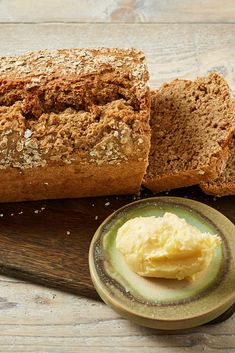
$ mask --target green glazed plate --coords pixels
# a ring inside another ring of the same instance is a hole
[[[100,226],[97,230],[90,245],[89,258],[90,273],[94,286],[104,302],[124,317],[144,326],[165,330],[172,330],[190,328],[210,322],[218,317],[234,304],[235,300],[235,226],[224,216],[214,209],[197,201],[175,197],[155,197],[133,202],[112,213]],[[131,271],[116,248],[115,241],[118,228],[129,219],[140,216],[161,216],[166,212],[173,212],[204,232],[215,233],[221,238],[221,245],[216,248],[215,255],[207,270],[200,274],[195,281],[158,279],[140,277]]]

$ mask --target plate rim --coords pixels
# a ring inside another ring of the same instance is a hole
[[[124,211],[127,209],[139,204],[160,202],[177,204],[180,206],[184,206],[189,207],[197,213],[201,214],[196,208],[201,206],[209,212],[222,217],[227,227],[231,227],[235,229],[235,225],[225,216],[219,211],[208,205],[198,201],[186,198],[170,196],[157,196],[138,200],[127,204],[110,214],[100,225],[96,231],[92,239],[89,250],[89,266],[91,278],[95,288],[103,300],[117,312],[118,312],[123,316],[136,322],[142,325],[154,328],[167,329],[165,330],[188,328],[197,326],[212,320],[219,316],[229,308],[235,301],[235,291],[230,293],[221,301],[207,310],[199,310],[198,315],[194,315],[191,317],[186,317],[182,316],[181,318],[173,319],[168,317],[162,318],[152,318],[148,315],[138,313],[126,307],[126,305],[120,302],[116,296],[111,295],[108,289],[100,279],[96,269],[94,256],[93,256],[96,243],[102,234],[102,230],[106,224],[116,217],[119,213]],[[206,215],[205,217],[217,227],[217,224]],[[232,255],[233,261],[235,263],[235,257]],[[198,323],[192,323],[195,321],[201,321]],[[190,319],[191,324],[188,323]],[[196,210],[192,207],[195,206]]]

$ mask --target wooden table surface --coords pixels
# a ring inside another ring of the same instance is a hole
[[[229,0],[141,0],[137,1],[133,0],[99,0],[0,0],[0,55],[16,54],[31,50],[46,48],[109,46],[130,47],[138,47],[146,52],[151,78],[151,86],[158,86],[164,81],[178,77],[191,78],[215,69],[225,76],[235,93],[235,0]],[[162,353],[186,353],[190,352],[223,353],[235,353],[235,315],[221,324],[196,328],[189,331],[172,334],[142,328],[122,318],[102,303],[17,280],[0,276],[0,352],[45,353],[79,352]]]

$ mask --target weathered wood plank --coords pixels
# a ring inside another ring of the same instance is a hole
[[[116,47],[137,47],[145,52],[147,59],[151,77],[150,84],[153,86],[158,86],[165,80],[171,80],[177,77],[192,78],[198,75],[206,74],[208,71],[215,70],[223,74],[230,83],[235,92],[235,26],[230,24],[225,25],[211,24],[207,25],[203,24],[199,25],[189,24],[173,25],[157,24],[153,25],[145,24],[125,24],[121,25],[115,24],[39,24],[35,25],[25,24],[18,25],[12,24],[4,24],[0,26],[0,55],[17,54],[32,50],[37,50],[43,48],[47,48],[51,49],[58,48],[107,46]]]
[[[1,346],[0,349],[4,349],[0,353],[5,353],[9,352],[14,353],[60,353],[92,353],[96,352],[105,353],[110,353],[111,348],[113,353],[168,353],[222,353],[234,353],[235,351],[234,349],[229,350],[231,351],[216,349],[211,349],[204,346],[194,347],[189,347],[185,348],[179,347],[133,347],[102,347],[102,351],[99,347],[94,346],[92,347],[66,346],[56,345],[44,344],[39,347],[35,345],[31,344],[27,344],[19,346],[13,343],[11,346]]]
[[[158,22],[162,23],[167,22],[224,22],[228,23],[235,22],[235,2],[232,0],[207,0],[203,1],[195,0],[164,0],[144,0],[140,1],[134,0],[102,0],[98,1],[94,0],[39,0],[1,0],[0,5],[0,22],[46,22],[50,21],[73,22]]]
[[[197,352],[218,353],[222,351],[226,353],[231,353],[235,351],[235,315],[220,325],[210,326],[205,326],[172,335],[167,332],[162,332],[140,327],[122,318],[102,303],[89,300],[57,291],[25,283],[7,283],[4,277],[0,277],[0,352],[31,352],[35,353],[48,352],[92,352],[97,351],[108,352],[111,348],[114,353],[121,352],[140,353],[144,352],[153,353],[167,352],[181,353]]]

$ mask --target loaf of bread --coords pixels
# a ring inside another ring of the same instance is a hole
[[[152,106],[150,123],[151,127],[151,148],[147,172],[144,178],[144,185],[153,191],[158,192],[200,183],[200,182],[214,180],[225,166],[229,153],[229,144],[235,130],[235,101],[226,82],[222,77],[215,73],[211,73],[206,77],[199,78],[194,81],[176,79],[171,84],[164,84],[159,90],[152,92]]]
[[[143,53],[132,49],[77,49],[50,51],[39,51],[16,57],[0,57],[0,174],[1,180],[0,201],[14,201],[78,197],[138,192],[147,166],[150,143],[149,115],[150,111],[150,96],[147,84],[148,76]]]
[[[235,195],[235,137],[232,142],[232,146],[229,158],[227,162],[226,167],[219,176],[219,177],[214,180],[215,181],[201,183],[200,186],[203,191],[208,194],[217,196],[234,195]]]

